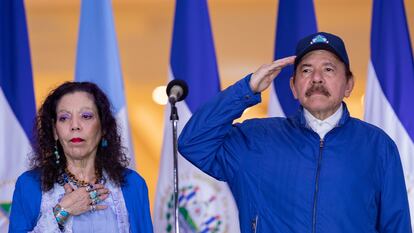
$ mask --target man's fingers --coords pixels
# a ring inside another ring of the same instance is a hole
[[[279,70],[287,66],[287,65],[291,65],[294,64],[294,63],[296,56],[289,56],[291,57],[286,57],[281,59],[275,60],[272,64],[272,70]]]
[[[253,92],[258,93],[256,92],[261,92],[270,86],[271,83],[276,77],[280,72],[286,66],[294,63],[296,56],[289,56],[291,57],[287,57],[280,59],[279,59],[269,64],[262,65],[259,69],[254,72],[250,80],[250,87]]]
[[[291,56],[283,58],[273,61],[273,64],[277,64],[287,66],[285,65],[293,64],[295,60],[296,56]]]
[[[267,67],[268,70],[267,71],[269,75],[273,78],[285,67],[294,63],[296,56],[289,56],[291,57],[287,57],[280,59],[276,60]]]

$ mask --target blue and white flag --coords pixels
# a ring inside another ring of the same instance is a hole
[[[123,80],[120,62],[111,4],[111,0],[83,0],[81,6],[80,27],[79,31],[75,77],[76,81],[87,81],[96,83],[108,96],[113,108],[122,139],[122,144],[127,150],[127,156],[131,159],[130,167],[134,169],[135,167],[133,148],[130,132],[128,117],[124,92]]]
[[[405,12],[403,0],[374,0],[371,33],[371,57],[368,70],[365,99],[365,120],[382,128],[397,144],[401,157],[409,199],[412,225],[414,222],[414,109],[413,105],[414,95],[414,62],[412,50]]]
[[[317,27],[314,6],[312,0],[279,0],[279,6],[277,24],[275,45],[274,60],[294,55],[297,42],[304,37],[317,32]],[[291,115],[297,111],[299,104],[297,100],[295,100],[289,85],[290,79],[293,75],[293,66],[288,66],[283,69],[274,81],[270,91],[270,97],[268,111],[268,115],[281,117]]]
[[[191,116],[201,105],[214,96],[220,91],[219,77],[208,9],[207,0],[176,0],[176,6],[170,62],[170,69],[169,80],[176,79],[181,79],[186,81],[189,87],[189,94],[185,101],[177,103],[179,117],[178,130],[178,135]],[[185,233],[211,232],[224,233],[239,233],[238,211],[232,195],[226,183],[220,182],[205,174],[191,164],[180,155],[178,159],[179,181],[180,232]],[[164,130],[164,137],[154,211],[154,233],[167,233],[174,232],[173,175],[173,157],[172,128],[169,119],[170,109],[168,106],[165,111]]]
[[[0,3],[0,109],[0,232],[8,232],[8,218],[10,210],[10,206],[16,180],[19,175],[28,168],[27,158],[31,150],[30,140],[32,139],[32,132],[35,113],[35,105],[29,44],[23,0],[2,0]]]

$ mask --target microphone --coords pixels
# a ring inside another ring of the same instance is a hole
[[[180,101],[186,98],[188,94],[188,87],[185,81],[176,79],[169,82],[167,86],[166,91],[169,101],[171,104],[175,104],[175,103]]]

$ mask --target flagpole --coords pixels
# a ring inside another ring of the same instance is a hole
[[[171,48],[169,74],[168,80],[172,81],[180,79],[188,83],[191,90],[191,97],[176,106],[181,115],[176,134],[180,135],[181,128],[190,118],[197,108],[215,96],[220,90],[220,82],[209,15],[207,0],[188,1],[184,0],[176,0],[176,4]],[[226,183],[217,181],[201,171],[177,154],[180,176],[179,187],[175,188],[178,197],[176,213],[178,213],[176,218],[179,223],[176,232],[184,230],[186,222],[182,214],[186,211],[186,218],[194,220],[191,224],[197,228],[204,229],[207,225],[219,231],[224,230],[233,233],[239,233],[238,210],[229,188]],[[163,142],[162,156],[154,209],[154,233],[174,232],[174,191],[171,173],[179,173],[173,170],[173,147],[171,143],[177,144],[171,140],[171,125],[169,117],[171,109],[166,109],[165,120],[165,136]],[[202,217],[192,207],[199,202],[209,203],[209,206],[203,206],[201,210],[208,210],[209,216],[222,216],[222,218],[206,223]],[[182,189],[190,189],[194,191],[193,202],[184,207],[181,200],[183,194]],[[213,196],[218,198],[210,200]],[[181,174],[185,174],[184,178]]]
[[[31,151],[31,145],[33,122],[36,110],[33,82],[32,68],[30,56],[30,47],[26,19],[25,9],[23,0],[2,0],[0,3],[0,33],[1,37],[0,50],[0,113],[0,125],[2,125],[0,135],[0,203],[0,232],[8,232],[9,226],[9,217],[14,189],[16,180],[27,168],[28,162],[25,155]],[[14,132],[10,138],[9,132]]]
[[[313,0],[279,0],[277,18],[276,34],[274,50],[274,60],[290,56],[295,53],[296,43],[302,38],[306,36],[317,32],[317,26]],[[270,94],[268,109],[268,115],[272,117],[276,116],[281,117],[289,116],[295,113],[299,106],[299,102],[294,97],[289,87],[289,83],[293,73],[293,66],[288,66],[281,70],[277,79],[274,79]]]

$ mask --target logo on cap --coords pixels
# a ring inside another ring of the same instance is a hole
[[[324,43],[328,44],[330,42],[322,35],[318,35],[316,36],[311,40],[310,44],[319,43]]]

